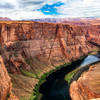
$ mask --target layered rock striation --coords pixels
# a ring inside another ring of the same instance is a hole
[[[5,100],[6,99],[8,94],[10,94],[12,85],[10,78],[4,65],[3,60],[0,56],[0,100]]]
[[[0,55],[0,100],[9,100],[7,99],[12,100],[20,100],[18,98],[13,95],[11,91],[12,89],[12,85],[11,80],[6,69],[4,64],[3,61],[2,57]]]
[[[70,87],[70,93],[72,100],[99,100],[100,98],[100,63],[90,66],[90,69],[86,72],[84,72],[78,80],[73,82],[72,83]]]
[[[93,50],[90,48],[95,48],[88,43],[85,37],[84,29],[78,26],[72,26],[64,24],[57,24],[47,23],[29,22],[11,22],[7,23],[0,23],[0,43],[3,50],[1,49],[2,56],[4,59],[8,72],[16,73],[19,72],[19,67],[22,67],[27,70],[33,69],[25,62],[30,59],[31,56],[33,64],[31,65],[34,65],[33,71],[35,69],[43,70],[47,70],[49,67],[47,69],[47,66],[53,66],[53,67],[70,61],[86,54]]]

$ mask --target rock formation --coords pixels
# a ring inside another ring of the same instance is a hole
[[[56,66],[58,66],[76,59],[80,58],[80,56],[83,56],[96,49],[98,49],[94,46],[87,42],[94,39],[92,38],[97,38],[94,36],[92,37],[91,30],[93,30],[89,28],[84,26],[79,26],[63,24],[46,23],[42,23],[29,21],[30,22],[13,21],[9,21],[7,22],[0,22],[0,55],[1,55],[8,72],[9,72],[13,83],[13,93],[17,95],[20,98],[28,95],[27,100],[28,100],[30,95],[32,95],[33,89],[35,85],[38,81],[38,77],[39,77],[44,73],[56,68]],[[29,77],[31,72],[31,78]],[[33,76],[32,72],[33,74],[34,72],[34,78]],[[25,84],[23,83],[27,83],[27,85]],[[94,40],[97,41],[97,40],[98,39]],[[22,75],[24,74],[25,76]]]
[[[20,100],[18,98],[13,95],[11,91],[12,87],[11,79],[10,78],[3,62],[3,60],[1,56],[0,57],[0,100],[9,100],[7,99],[12,100]]]
[[[6,17],[0,17],[0,21],[11,21],[11,19]]]
[[[84,72],[78,80],[73,82],[72,83],[70,87],[70,93],[72,100],[100,100],[97,98],[100,98],[100,63],[90,66],[90,69],[86,72]]]
[[[81,27],[77,26],[71,26],[64,24],[56,24],[46,23],[28,22],[10,22],[8,23],[1,23],[0,26],[0,43],[3,49],[2,51],[1,49],[2,56],[5,62],[8,72],[17,73],[15,72],[20,72],[19,69],[20,65],[21,66],[25,69],[29,70],[32,69],[25,61],[30,59],[30,57],[32,58],[34,66],[33,70],[36,69],[43,70],[46,68],[47,70],[47,66],[56,66],[80,57],[86,54],[91,51],[92,46],[89,45],[86,40],[84,31]],[[38,62],[39,65],[38,66],[36,62]]]

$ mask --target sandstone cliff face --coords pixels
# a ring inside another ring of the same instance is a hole
[[[90,66],[90,69],[86,72],[84,72],[78,80],[73,82],[70,87],[70,93],[72,100],[93,100],[91,99],[96,100],[100,100],[97,98],[100,98],[100,63]]]
[[[85,37],[84,32],[82,28],[78,26],[71,26],[64,24],[56,24],[46,23],[28,22],[19,22],[13,23],[15,22],[11,22],[9,23],[0,23],[0,42],[1,46],[6,50],[1,50],[2,56],[3,57],[6,64],[8,71],[13,73],[20,72],[19,69],[20,65],[21,66],[25,69],[28,70],[32,69],[25,61],[30,59],[31,56],[32,60],[32,64],[34,65],[33,71],[35,69],[43,70],[47,70],[49,67],[47,69],[47,66],[56,66],[80,57],[81,56],[90,52],[92,47],[88,44]],[[7,61],[10,63],[6,63]]]
[[[12,87],[11,81],[9,76],[4,65],[2,58],[0,56],[0,100],[4,100],[8,97],[6,96],[9,95],[11,91],[11,87]]]
[[[90,25],[88,26],[81,26],[83,29],[87,40],[90,41],[91,41],[98,44],[99,46],[100,44],[100,40],[99,42],[100,34],[100,25]]]
[[[12,100],[20,100],[18,98],[14,96],[11,92],[12,86],[11,80],[6,69],[4,64],[3,61],[2,57],[0,55],[0,100],[9,100],[7,99]]]

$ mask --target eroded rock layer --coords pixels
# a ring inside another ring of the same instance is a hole
[[[11,88],[12,86],[10,78],[7,72],[2,59],[0,56],[0,100],[5,100],[6,99],[8,94],[10,94]]]
[[[86,72],[84,72],[78,80],[73,82],[70,87],[70,93],[72,100],[93,100],[91,99],[95,100],[97,98],[97,100],[100,100],[98,98],[100,98],[100,63],[90,66],[90,69]]]
[[[1,56],[0,57],[0,100],[9,100],[7,99],[12,100],[20,100],[18,98],[13,95],[11,91],[12,87],[11,79],[10,78],[3,62],[3,60]]]
[[[32,65],[34,65],[33,71],[35,69],[42,71],[40,70],[47,70],[53,66],[53,67],[59,65],[64,64],[62,63],[68,62],[74,59],[78,58],[83,55],[88,53],[88,52],[92,51],[93,48],[96,48],[89,45],[86,40],[84,31],[81,27],[77,26],[71,26],[64,24],[58,24],[46,23],[28,22],[19,22],[13,23],[15,22],[11,22],[7,23],[0,23],[0,43],[3,48],[3,50],[1,50],[2,56],[5,62],[7,68],[9,72],[15,73],[20,72],[19,69],[19,67],[23,67],[24,69],[29,70],[33,68],[30,68],[29,63],[27,65],[26,61],[30,60],[32,57]],[[51,66],[51,67],[47,67],[47,66]]]

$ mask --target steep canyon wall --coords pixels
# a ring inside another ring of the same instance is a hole
[[[49,66],[56,66],[72,60],[78,58],[83,55],[86,54],[91,51],[92,46],[88,44],[88,43],[85,37],[84,29],[78,26],[71,26],[64,24],[58,24],[46,23],[28,22],[13,22],[11,23],[1,23],[0,26],[0,43],[4,50],[1,50],[2,56],[4,59],[5,63],[7,62],[6,66],[9,72],[18,72],[18,68],[22,65],[25,69],[32,69],[25,62],[25,61],[30,59],[30,57],[31,57],[33,61],[32,61],[35,68],[36,69],[43,70]],[[9,65],[8,63],[9,61]]]

